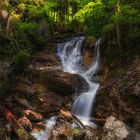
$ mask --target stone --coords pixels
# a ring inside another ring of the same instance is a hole
[[[101,139],[104,140],[122,140],[126,138],[127,138],[127,137],[129,134],[129,132],[126,125],[121,121],[116,118],[112,116],[111,116],[109,117],[108,117],[105,123],[104,128],[105,136]]]
[[[73,131],[73,140],[98,140],[99,139],[98,136],[95,135],[91,130],[87,129],[81,129],[75,128]]]
[[[131,130],[130,129],[130,133],[127,137],[126,140],[139,140],[140,138],[140,134],[138,132]]]
[[[32,121],[42,121],[43,118],[42,114],[36,112],[31,110],[26,110],[22,112],[24,113],[23,114]]]
[[[99,139],[98,136],[95,135],[92,131],[88,130],[86,130],[85,140],[98,140]]]
[[[30,121],[27,117],[23,117],[19,119],[18,118],[18,123],[26,129],[24,130],[31,131],[32,129],[32,125]]]

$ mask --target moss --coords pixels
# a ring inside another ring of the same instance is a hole
[[[36,140],[34,137],[29,134],[23,129],[18,129],[17,132],[18,137],[22,140]]]
[[[3,140],[7,140],[7,136],[6,129],[2,128],[0,128],[0,136],[2,139]]]

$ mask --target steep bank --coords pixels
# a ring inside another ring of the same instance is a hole
[[[137,48],[124,46],[124,48],[120,49],[112,45],[111,46],[107,45],[106,44],[107,47],[102,49],[103,70],[104,75],[103,73],[102,81],[99,93],[98,93],[96,102],[95,106],[96,112],[96,116],[106,118],[112,115],[116,117],[124,122],[131,128],[137,131],[138,132],[140,132],[140,118],[139,120],[140,112],[140,106],[139,102],[140,98],[140,81],[139,83],[140,75],[140,63],[138,49],[139,51],[138,45],[134,46]]]
[[[59,60],[57,56],[56,51],[43,50],[34,54],[31,58],[30,63],[25,69],[22,73],[17,73],[19,74],[12,73],[9,75],[9,79],[7,84],[7,88],[9,86],[7,95],[5,95],[1,101],[1,105],[2,105],[11,112],[15,117],[17,121],[18,119],[20,124],[21,123],[27,131],[33,129],[31,128],[35,128],[39,129],[44,128],[43,124],[43,120],[47,117],[54,115],[55,115],[59,112],[61,108],[65,108],[70,109],[69,104],[71,103],[71,99],[75,89],[74,85],[75,79],[73,75],[66,73],[63,72],[59,62]],[[0,125],[3,131],[7,130],[5,127],[6,124],[9,124],[8,119],[7,121],[1,111],[0,120]],[[11,133],[10,136],[11,138],[16,139],[16,136]],[[1,132],[0,135],[3,135],[3,132]]]

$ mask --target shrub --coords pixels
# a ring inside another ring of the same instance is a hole
[[[12,65],[14,71],[18,73],[18,72],[22,72],[25,68],[26,66],[29,62],[30,54],[28,50],[23,50],[19,51],[13,58]]]

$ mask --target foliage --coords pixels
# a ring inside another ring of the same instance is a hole
[[[119,36],[117,35],[122,35],[124,42],[126,42],[125,40],[129,40],[137,41],[137,40],[140,35],[139,29],[138,29],[140,22],[140,11],[138,6],[139,4],[140,3],[136,0],[132,2],[130,1],[124,2],[126,1],[114,0],[95,0],[95,1],[87,3],[86,5],[75,14],[75,17],[82,25],[86,27],[85,30],[86,28],[87,33],[91,34],[97,37],[101,37],[101,36],[106,38],[110,36],[115,37]],[[127,41],[127,45],[129,44],[128,41]],[[122,36],[118,37],[121,38],[121,37]],[[119,34],[117,33],[120,32]]]
[[[2,34],[2,38],[0,35],[0,41],[4,39],[6,43],[2,43],[3,48],[0,49],[0,52],[3,52],[4,54],[15,55],[19,51],[23,49],[31,50],[37,48],[44,48],[49,40],[53,37],[53,33],[62,30],[69,29],[74,30],[77,32],[85,32],[92,35],[96,37],[114,38],[120,42],[123,37],[123,42],[127,42],[127,45],[129,41],[137,41],[140,35],[139,26],[140,22],[140,18],[139,1],[137,0],[132,1],[128,0],[129,1],[119,0],[95,0],[91,1],[87,0],[62,0],[64,1],[58,0],[22,0],[16,1],[10,0],[5,4],[1,4],[3,8],[8,10],[8,19],[0,23],[0,34]],[[5,53],[6,48],[8,51],[8,53]],[[47,33],[43,33],[46,31]],[[7,21],[7,23],[4,22]]]
[[[82,22],[88,27],[90,27],[88,31],[96,36],[100,36],[102,32],[103,25],[106,19],[105,18],[105,8],[103,4],[104,3],[102,3],[99,1],[95,2],[91,2],[89,3],[82,9],[76,14],[76,18],[77,18]]]

